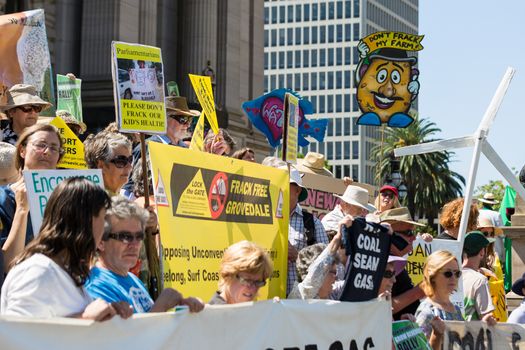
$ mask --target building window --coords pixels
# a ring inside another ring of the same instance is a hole
[[[353,112],[357,112],[359,110],[358,105],[355,94],[354,96],[352,105],[352,110]]]
[[[277,54],[276,52],[272,52],[271,55],[271,63],[270,61],[271,67],[272,69],[276,69],[277,67]]]
[[[331,137],[332,135],[333,137],[333,127],[334,127],[333,123],[333,119],[331,117],[328,121],[327,128],[327,136]]]
[[[312,72],[311,75],[311,90],[317,90],[317,72]]]
[[[345,65],[350,65],[351,63],[351,47],[345,47]]]
[[[317,152],[317,143],[313,142],[309,144],[310,148],[310,152]]]
[[[341,47],[337,48],[336,49],[336,64],[338,65],[342,65],[342,52],[343,52]]]
[[[309,29],[310,28],[306,27],[304,28],[303,29],[303,43],[305,44],[309,44]]]
[[[300,90],[300,85],[301,87],[300,80],[300,75],[299,73],[295,73],[294,76],[295,83],[294,86],[294,90]]]
[[[313,5],[312,3],[312,21],[317,21],[318,19],[318,4],[314,3]]]
[[[337,28],[337,42],[342,42],[343,40],[343,27],[340,23],[336,28]]]
[[[343,3],[342,1],[338,1],[337,4],[337,17],[338,19],[342,19],[343,17]]]
[[[333,160],[333,143],[331,142],[327,142],[327,160]]]
[[[277,30],[273,29],[272,31],[271,29],[271,43],[272,41],[271,45],[274,47],[277,46]]]
[[[333,43],[334,41],[334,27],[333,25],[329,25],[328,28],[328,41],[329,43]]]
[[[272,7],[272,22],[273,24],[277,23],[277,7]]]
[[[350,88],[351,86],[351,72],[347,70],[347,71],[344,72],[345,80],[345,88]]]
[[[307,50],[303,50],[303,67],[308,68],[309,66],[309,51]]]
[[[278,88],[285,88],[285,78],[284,74],[279,74],[278,79],[279,77],[279,81]]]
[[[295,52],[295,68],[300,68],[301,64],[301,51],[297,50]]]
[[[357,182],[359,181],[359,166],[355,164],[353,165],[352,166],[352,179]]]
[[[329,113],[333,113],[333,104],[334,106],[333,99],[333,95],[328,95],[327,98],[327,112]]]
[[[335,136],[342,136],[342,119],[340,118],[336,118],[335,121]]]
[[[323,95],[319,96],[319,113],[325,113],[325,97],[326,96]],[[330,121],[329,124],[330,125]],[[330,126],[328,127],[330,128]],[[331,136],[330,134],[329,136]]]
[[[351,24],[345,24],[345,42],[348,42],[352,40],[351,33]]]
[[[359,142],[357,141],[352,141],[352,159],[359,159]]]
[[[317,49],[315,49],[311,51],[311,66],[313,67],[317,67]]]
[[[357,136],[359,135],[359,125],[356,124],[358,119],[357,117],[353,117],[352,120],[352,125],[353,123],[352,130],[352,135]]]
[[[326,86],[326,81],[325,74],[327,73],[323,72],[320,72],[319,75],[319,89],[321,90],[325,90]]]
[[[320,43],[325,43],[326,41],[326,25],[325,27],[324,25],[319,27],[320,35],[319,33],[320,39]]]
[[[342,112],[342,95],[336,95],[336,111],[337,113]]]
[[[293,45],[293,30],[292,28],[288,28],[287,31],[287,44],[289,45]]]
[[[360,38],[359,23],[354,23],[353,30],[353,35],[354,41],[358,41]]]
[[[306,91],[309,89],[309,73],[303,73],[303,83],[302,81],[303,90]]]
[[[311,96],[310,98],[310,102],[311,102],[314,113],[317,112],[317,96]]]
[[[295,43],[296,45],[300,45],[301,43],[301,28],[296,28],[295,31]]]
[[[345,112],[349,112],[351,109],[350,100],[351,102],[350,94],[345,94],[344,97],[344,110]]]
[[[282,52],[279,52],[279,67],[280,69],[284,69],[285,65],[285,58],[284,51],[280,51]]]
[[[279,29],[279,44],[280,46],[284,46],[285,44],[285,30],[283,29]]]
[[[345,136],[349,136],[351,132],[351,118],[346,117],[344,118],[343,119],[343,135]]]
[[[349,177],[351,176],[350,171],[350,166],[348,165],[344,165],[343,167],[344,171],[343,169],[343,175],[341,176],[345,177]]]
[[[305,4],[303,8],[303,13],[304,21],[309,21],[310,17],[310,6],[309,4]]]
[[[280,6],[279,9],[279,22],[281,23],[285,23],[285,17],[286,19],[285,12],[285,6]]]
[[[270,8],[266,7],[264,9],[264,24],[269,24],[269,9]]]
[[[353,8],[354,18],[355,18],[359,17],[360,9],[360,0],[354,0],[354,10]]]
[[[290,89],[293,89],[293,75],[291,74],[287,74],[286,77],[287,82],[286,87]]]
[[[359,60],[359,55],[357,49],[357,47],[353,47],[353,64],[357,64]]]
[[[264,69],[267,70],[269,66],[269,55],[270,54],[266,53],[264,55]]]
[[[337,89],[341,89],[342,87],[342,73],[341,71],[337,71],[336,74],[336,87]]]
[[[331,1],[328,5],[328,18],[330,19],[334,19],[335,17],[335,4],[332,2]]]
[[[345,18],[351,18],[351,0],[346,0],[345,3]]]
[[[317,26],[313,26],[312,29],[312,44],[316,44],[318,41],[318,30],[317,32],[318,27]]]
[[[326,143],[322,142],[320,144],[319,142],[318,150],[319,148],[318,153],[320,153],[324,155],[325,153],[325,144]]]
[[[271,75],[270,80],[270,91],[272,91],[276,89],[276,77],[275,75]]]
[[[330,67],[334,65],[334,50],[333,48],[329,48],[328,51],[328,66],[330,66]]]
[[[287,68],[292,68],[293,66],[293,51],[287,51]]]
[[[342,159],[342,143],[340,142],[335,142],[335,159]],[[341,178],[341,175],[339,170],[339,174],[336,174],[337,179],[338,178]],[[340,169],[339,165],[337,168],[340,170]]]
[[[320,4],[320,20],[325,20],[326,18],[326,2],[325,4],[324,2]]]
[[[344,141],[344,159],[350,159],[350,141]]]
[[[269,47],[270,46],[269,43],[269,30],[265,30],[264,33],[264,45],[265,47]]]
[[[327,78],[328,82],[327,87],[328,85],[328,89],[333,89],[334,87],[333,79],[334,75],[335,74],[331,71],[327,73]]]
[[[295,9],[295,13],[296,17],[295,20],[296,22],[300,22],[301,20],[301,5],[296,5]]]
[[[320,49],[320,66],[323,67],[326,65],[326,50],[324,49]]]
[[[293,22],[294,18],[293,13],[293,5],[289,5],[287,11],[288,9],[288,21],[289,23]]]
[[[265,92],[268,92],[269,90],[269,85],[268,87],[269,82],[268,79],[268,75],[264,75],[264,84]]]

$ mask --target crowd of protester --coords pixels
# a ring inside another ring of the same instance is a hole
[[[101,169],[105,190],[81,178],[70,178],[59,184],[47,203],[38,236],[33,231],[22,170],[56,169],[63,154],[62,139],[55,126],[39,121],[38,113],[51,105],[39,98],[33,86],[18,84],[9,89],[7,104],[0,107],[8,119],[0,145],[0,258],[1,314],[42,317],[65,316],[104,321],[116,315],[126,319],[134,313],[167,311],[177,306],[184,306],[197,313],[204,308],[204,301],[162,286],[160,279],[160,230],[154,206],[144,207],[145,199],[140,146],[135,135],[120,133],[114,124],[100,132],[88,135],[84,142],[86,163],[89,169]],[[325,167],[323,155],[311,152],[290,172],[287,297],[298,299],[339,299],[350,266],[348,252],[344,250],[345,232],[359,218],[386,226],[392,242],[378,295],[392,301],[392,320],[413,319],[420,325],[434,349],[442,345],[445,320],[481,320],[493,325],[497,322],[488,285],[489,278],[502,278],[502,260],[505,253],[495,243],[495,237],[501,235],[500,224],[491,207],[496,201],[488,195],[483,198],[484,207],[480,209],[473,203],[470,208],[462,262],[448,251],[437,251],[429,256],[424,267],[424,282],[414,285],[406,268],[406,256],[411,253],[417,235],[429,243],[434,238],[428,233],[415,233],[423,225],[413,219],[409,210],[401,205],[397,188],[389,185],[381,187],[373,205],[369,203],[369,191],[345,179],[346,191],[338,196],[339,204],[321,220],[302,208],[300,204],[309,194],[301,179],[305,172],[333,176]],[[225,251],[220,267],[218,289],[208,304],[232,304],[257,300],[258,292],[272,274],[273,264],[265,250],[254,242],[242,241],[234,244]],[[149,141],[187,148],[191,135],[187,129],[200,112],[189,109],[185,97],[169,96],[166,100],[167,134],[150,136]],[[246,147],[235,151],[236,142],[224,128],[216,135],[210,130],[204,140],[205,152],[256,162],[255,151]],[[444,231],[436,238],[457,240],[464,201],[459,198],[444,205],[439,219]],[[57,113],[78,136],[86,131],[86,125],[67,112]],[[466,306],[463,311],[449,299],[457,288],[461,275]],[[274,157],[268,157],[261,164],[288,170],[286,164]],[[525,275],[512,286],[515,294],[524,295]],[[508,320],[524,322],[525,309],[521,306]],[[152,194],[151,173],[149,177],[149,193]]]

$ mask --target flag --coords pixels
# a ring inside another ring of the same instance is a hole
[[[515,207],[516,192],[511,186],[506,186],[504,196],[500,208],[500,214],[503,220],[504,226],[511,226],[511,222],[507,213],[512,214]],[[504,281],[505,291],[508,292],[511,290],[512,284],[512,240],[507,237],[504,238],[505,258],[505,272]]]

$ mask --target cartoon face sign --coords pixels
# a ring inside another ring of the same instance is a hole
[[[377,114],[380,118],[382,123],[386,123],[390,117],[396,113],[405,113],[409,110],[413,96],[409,89],[409,84],[411,80],[411,66],[409,61],[401,61],[389,60],[382,58],[374,58],[362,76],[357,89],[357,99],[360,109],[365,113],[371,112]]]

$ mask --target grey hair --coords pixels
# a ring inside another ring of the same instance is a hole
[[[105,131],[96,134],[92,134],[88,136],[84,143],[85,151],[85,159],[89,169],[96,169],[98,160],[106,162],[112,159],[117,148],[122,146],[127,148],[131,153],[132,144],[130,140],[122,134]]]
[[[15,169],[14,163],[16,152],[17,151],[15,146],[5,142],[0,142],[0,169]]]
[[[120,196],[113,196],[111,199],[111,208],[107,210],[106,215],[106,223],[105,232],[111,232],[111,222],[110,218],[113,216],[121,220],[128,220],[134,218],[139,220],[141,224],[143,231],[149,218],[149,213],[146,209],[142,208],[135,203],[130,201],[126,197]]]
[[[267,156],[262,162],[261,164],[267,166],[278,168],[282,166],[286,166],[287,163],[276,157],[272,156]]]
[[[297,257],[296,261],[296,265],[297,277],[298,282],[302,282],[306,276],[308,272],[309,267],[322,252],[326,248],[327,244],[322,243],[318,243],[306,247],[300,250]]]

